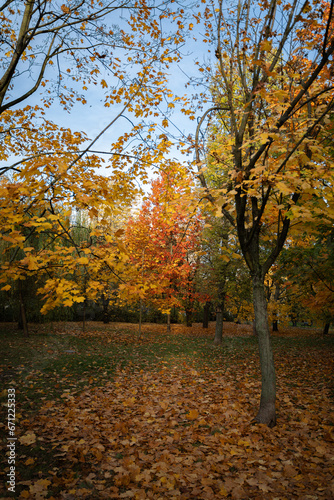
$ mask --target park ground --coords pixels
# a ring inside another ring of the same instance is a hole
[[[257,344],[249,326],[225,323],[222,346],[213,346],[214,324],[204,331],[199,324],[189,328],[174,324],[169,335],[163,325],[143,325],[141,338],[138,338],[138,325],[88,323],[85,334],[77,323],[58,323],[32,326],[30,337],[25,339],[13,324],[0,324],[1,346],[0,368],[2,419],[0,423],[3,449],[7,449],[7,395],[15,389],[16,418],[15,425],[15,494],[7,490],[8,452],[1,455],[1,498],[38,499],[106,499],[117,498],[147,499],[288,499],[334,499],[334,453],[333,372],[334,334],[322,337],[320,329],[296,328],[284,329],[273,336],[278,391],[277,404],[278,425],[272,429],[252,422],[259,404],[260,378]]]

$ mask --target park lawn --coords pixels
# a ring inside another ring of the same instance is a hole
[[[222,498],[243,499],[334,499],[333,339],[332,334],[324,338],[317,331],[309,329],[292,329],[273,335],[278,387],[278,425],[273,429],[252,423],[259,403],[260,375],[256,340],[247,326],[226,324],[222,347],[213,346],[213,325],[207,332],[197,325],[190,329],[174,324],[169,336],[162,325],[144,325],[140,340],[136,325],[89,323],[85,334],[77,324],[59,324],[32,328],[31,336],[26,339],[11,325],[0,325],[2,351],[0,361],[3,446],[7,445],[6,408],[7,388],[15,388],[16,406],[15,495],[6,491],[8,458],[2,453],[2,498],[97,499],[101,498],[206,499]]]

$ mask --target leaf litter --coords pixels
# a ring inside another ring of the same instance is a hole
[[[88,384],[80,392],[74,387],[65,390],[57,400],[44,400],[35,415],[23,415],[16,428],[20,444],[19,460],[25,462],[26,476],[18,479],[19,498],[39,498],[70,499],[74,498],[197,499],[229,498],[236,499],[327,499],[334,498],[334,456],[333,452],[334,424],[330,383],[333,371],[333,358],[321,343],[306,347],[298,341],[288,349],[278,343],[275,353],[278,383],[278,426],[273,429],[252,423],[259,403],[260,381],[256,349],[243,344],[244,352],[237,343],[231,350],[230,339],[225,337],[223,347],[212,349],[210,357],[217,357],[218,363],[196,363],[196,357],[183,352],[184,345],[178,336],[179,349],[165,358],[161,353],[143,369],[141,359],[148,352],[139,353],[127,366],[118,366],[112,378],[96,386]],[[201,354],[201,343],[196,343],[197,354]],[[228,351],[228,362],[223,362]],[[43,459],[48,464],[43,470]],[[136,340],[138,352],[141,343]],[[142,344],[147,345],[148,337]]]

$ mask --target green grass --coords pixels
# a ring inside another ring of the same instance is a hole
[[[124,330],[110,336],[107,331],[103,334],[97,330],[91,335],[86,336],[47,332],[35,333],[26,339],[18,330],[0,328],[0,339],[2,347],[0,357],[0,375],[4,387],[13,383],[16,388],[20,403],[25,410],[36,411],[47,400],[59,399],[66,389],[76,392],[92,386],[101,386],[107,381],[112,380],[116,369],[127,367],[132,370],[159,370],[162,366],[169,367],[185,364],[200,370],[206,367],[222,369],[230,364],[231,359],[245,359],[249,352],[257,350],[256,339],[250,338],[225,338],[222,346],[217,347],[213,345],[212,339],[206,336],[193,338],[188,336],[174,335],[169,338],[161,334],[149,334],[144,337],[143,343],[138,343],[133,332]]]
[[[20,331],[1,327],[0,330],[0,340],[2,347],[0,355],[0,377],[4,388],[12,384],[16,387],[20,406],[30,412],[37,411],[46,400],[58,400],[65,391],[70,390],[75,393],[89,387],[100,386],[112,380],[116,369],[126,367],[132,370],[159,370],[163,367],[190,366],[197,370],[214,369],[225,370],[232,362],[245,363],[251,355],[257,353],[257,339],[253,337],[224,337],[222,346],[214,346],[212,339],[207,335],[193,337],[184,335],[146,334],[139,344],[135,333],[125,329],[116,332],[107,327],[104,332],[101,327],[90,334],[83,335],[62,334],[45,331],[41,333],[36,333],[25,339]],[[273,337],[273,346],[277,359],[280,352],[289,352],[296,355],[309,349],[331,349],[334,345],[334,337],[281,337]],[[249,376],[257,376],[255,372]]]

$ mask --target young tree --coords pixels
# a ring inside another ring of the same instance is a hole
[[[167,169],[163,170],[157,180],[152,181],[152,191],[143,205],[138,214],[129,221],[124,238],[124,244],[131,263],[137,269],[129,283],[132,283],[130,290],[126,285],[120,285],[126,291],[134,291],[134,298],[139,297],[149,303],[153,304],[161,310],[168,313],[173,306],[177,306],[185,310],[189,325],[195,301],[207,298],[197,291],[195,278],[199,263],[198,254],[200,250],[200,235],[202,228],[202,218],[192,194],[193,187],[189,177],[179,170],[179,166],[169,164]]]
[[[243,293],[244,285],[240,285],[245,274],[244,265],[240,252],[237,247],[237,240],[235,231],[231,230],[231,226],[220,217],[211,216],[206,218],[207,223],[202,235],[201,247],[203,255],[201,258],[201,270],[200,278],[202,287],[210,297],[211,303],[214,304],[216,312],[216,323],[214,344],[218,345],[222,343],[224,315],[228,312],[234,314],[237,318],[240,311],[240,305],[243,301]]]
[[[199,122],[196,137],[197,161],[200,170],[199,177],[205,190],[207,186],[201,155],[200,129],[206,117],[215,113],[221,131],[215,138],[216,146],[208,151],[215,162],[225,167],[225,178],[218,193],[206,192],[207,196],[220,207],[223,214],[236,229],[242,253],[251,275],[256,329],[258,337],[262,380],[261,400],[256,420],[269,426],[276,425],[276,388],[274,362],[270,337],[264,279],[284,246],[292,219],[299,220],[327,215],[333,208],[333,164],[331,148],[326,140],[333,132],[331,117],[334,99],[332,82],[333,68],[332,55],[334,51],[333,24],[333,2],[301,2],[240,0],[228,7],[220,0],[210,2],[206,8],[206,40],[214,40],[217,62],[211,80],[213,104],[202,116]]]

